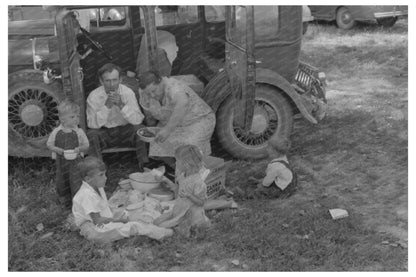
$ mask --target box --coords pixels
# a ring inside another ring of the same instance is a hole
[[[209,156],[203,159],[206,166],[210,171],[210,172],[205,181],[207,188],[207,193],[208,199],[215,198],[221,191],[221,190],[225,188],[226,172],[225,163],[223,159],[215,157]]]
[[[221,191],[225,188],[225,172],[224,170],[224,174],[218,175],[217,177],[209,179],[206,179],[205,184],[206,182],[207,188],[207,195],[208,199],[211,199],[217,197]]]

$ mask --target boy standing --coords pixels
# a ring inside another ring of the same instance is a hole
[[[77,174],[76,165],[80,160],[84,153],[88,151],[89,145],[87,137],[82,129],[78,127],[80,112],[80,107],[75,103],[69,100],[64,100],[59,104],[58,109],[59,119],[61,124],[51,132],[47,142],[47,146],[52,152],[52,158],[56,160],[56,181],[55,179],[57,193],[60,201],[66,208],[71,208],[72,203],[72,199],[81,184],[81,180]],[[74,160],[67,160],[64,155],[64,150],[73,150],[76,156]]]

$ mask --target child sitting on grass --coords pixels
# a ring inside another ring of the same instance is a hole
[[[172,211],[162,214],[159,218],[155,219],[153,223],[161,227],[171,227],[178,226],[178,232],[185,237],[189,237],[191,227],[195,227],[204,228],[210,225],[209,219],[205,216],[204,205],[207,199],[207,187],[201,175],[201,170],[205,169],[202,159],[202,153],[195,145],[185,145],[177,148],[175,153],[177,172],[176,180],[178,181],[179,186],[177,189],[172,182],[168,182],[177,195]]]
[[[288,139],[277,138],[277,140],[269,141],[266,149],[270,161],[266,170],[266,175],[259,184],[255,192],[256,196],[265,196],[269,198],[283,198],[291,196],[295,192],[297,185],[297,176],[290,166],[286,156],[291,144]]]
[[[72,205],[72,199],[81,184],[81,180],[77,174],[76,165],[80,160],[84,153],[88,151],[89,147],[89,143],[86,135],[82,129],[78,127],[80,114],[80,107],[75,103],[69,100],[64,100],[58,105],[58,110],[60,125],[52,131],[47,141],[47,146],[52,152],[52,158],[56,160],[56,179],[55,181],[57,193],[61,204],[70,209]],[[67,160],[64,155],[64,150],[72,150],[75,152],[76,158],[72,160]]]
[[[80,228],[81,235],[92,241],[103,242],[109,242],[136,235],[144,235],[159,240],[172,235],[173,231],[170,229],[158,227],[154,225],[137,221],[129,221],[126,217],[115,218],[107,202],[105,195],[104,188],[107,180],[105,163],[96,157],[89,156],[80,162],[78,166],[80,172],[83,179],[82,185],[76,194],[73,200],[73,207],[72,209],[75,220],[75,224]]]

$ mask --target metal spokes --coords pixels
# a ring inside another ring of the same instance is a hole
[[[255,133],[249,131],[245,131],[238,127],[234,126],[234,133],[240,142],[246,145],[251,146],[258,146],[266,143],[277,130],[278,122],[278,117],[276,112],[272,106],[266,102],[261,100],[256,100],[256,108],[262,112],[258,115],[264,116],[267,123],[267,127],[260,133],[255,134]]]
[[[48,93],[40,88],[24,88],[9,96],[8,107],[8,114],[9,126],[17,133],[26,138],[40,138],[48,135],[56,125],[57,121],[58,121],[57,100]]]

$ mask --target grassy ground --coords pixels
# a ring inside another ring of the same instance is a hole
[[[109,245],[95,245],[86,241],[78,234],[64,229],[63,221],[66,215],[56,203],[53,185],[53,163],[47,159],[24,160],[9,159],[9,212],[8,263],[10,271],[269,271],[402,271],[408,270],[407,233],[408,224],[407,191],[408,156],[407,151],[407,92],[408,76],[407,21],[401,20],[390,30],[381,29],[373,24],[361,25],[351,31],[342,31],[329,24],[311,26],[304,38],[302,59],[326,72],[328,83],[328,117],[316,127],[300,119],[296,121],[290,158],[300,178],[299,191],[289,199],[256,201],[247,197],[247,192],[253,185],[247,177],[261,176],[267,161],[250,162],[233,160],[227,172],[227,187],[235,192],[240,209],[208,213],[214,225],[207,233],[186,240],[177,236],[160,243],[143,237],[128,239]],[[114,189],[116,181],[134,168],[133,156],[119,154],[105,158],[107,163],[113,164],[109,171],[109,192]],[[349,212],[349,217],[335,221],[331,219],[327,209],[342,208]]]

